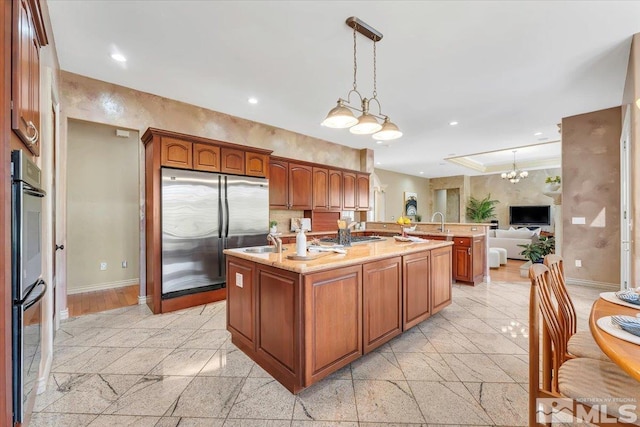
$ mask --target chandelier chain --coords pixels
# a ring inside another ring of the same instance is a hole
[[[376,47],[377,43],[375,40],[373,43],[373,95],[373,99],[377,99],[377,80],[376,61]]]
[[[353,43],[354,67],[353,86],[353,90],[357,92],[357,51],[356,34],[357,24],[355,24],[353,30]]]

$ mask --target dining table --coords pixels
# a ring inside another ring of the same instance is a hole
[[[589,324],[591,332],[596,342],[603,352],[616,364],[636,380],[640,381],[640,345],[616,337],[606,332],[599,327],[596,322],[602,317],[616,315],[625,315],[635,317],[640,313],[640,309],[633,308],[613,303],[599,297],[594,303],[592,307],[589,319]]]

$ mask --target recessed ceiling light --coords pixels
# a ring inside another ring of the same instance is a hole
[[[112,53],[111,56],[112,59],[118,62],[126,62],[127,60],[125,56],[119,53]]]
[[[383,141],[376,141],[377,144],[382,144],[385,142]]]
[[[251,104],[256,104],[258,103],[258,99],[254,97],[250,97],[249,99],[248,97],[248,102]]]
[[[451,126],[455,126],[459,124],[459,122],[457,121],[453,121],[449,122],[449,125]]]
[[[381,165],[381,162],[376,162],[377,165]]]
[[[538,132],[534,133],[534,136],[539,136],[543,134],[542,132]]]
[[[419,174],[421,174],[421,175],[425,173],[422,171],[420,171]]]

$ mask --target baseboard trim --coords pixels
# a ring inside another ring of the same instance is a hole
[[[139,278],[135,278],[133,279],[124,280],[118,281],[105,283],[101,283],[93,285],[85,286],[80,288],[72,289],[67,289],[67,295],[69,295],[87,292],[98,291],[102,290],[122,287],[134,285],[139,283]]]
[[[570,285],[575,285],[586,286],[590,287],[604,290],[609,291],[616,290],[614,291],[620,290],[620,284],[603,282],[589,280],[585,279],[581,279],[566,277],[565,282]]]
[[[68,308],[64,308],[66,309],[60,311],[59,313],[59,317],[61,321],[69,318],[69,312]]]
[[[139,305],[143,305],[147,304],[148,298],[149,297],[145,296],[139,295],[138,298],[138,303]]]

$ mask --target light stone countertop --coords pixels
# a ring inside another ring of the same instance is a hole
[[[394,238],[388,237],[376,242],[356,244],[350,247],[345,247],[347,254],[339,254],[331,252],[324,253],[319,257],[313,260],[298,261],[287,259],[287,255],[295,255],[295,244],[282,245],[287,249],[280,253],[252,253],[244,252],[244,248],[223,250],[225,254],[262,264],[290,271],[304,274],[365,263],[382,259],[444,247],[452,245],[451,241],[430,240],[418,243],[410,242],[398,242]]]

